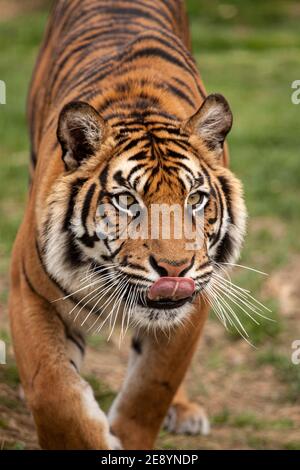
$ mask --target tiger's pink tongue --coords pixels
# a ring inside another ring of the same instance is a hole
[[[177,300],[189,297],[194,293],[195,289],[195,284],[193,280],[189,278],[177,277],[160,277],[151,287],[148,292],[148,298],[151,300],[170,299]]]

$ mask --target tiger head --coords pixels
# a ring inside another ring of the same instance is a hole
[[[95,109],[87,103],[73,102],[66,105],[60,113],[57,136],[61,145],[65,170],[51,194],[46,216],[48,231],[43,247],[48,271],[67,292],[72,292],[81,307],[89,308],[86,314],[97,326],[105,304],[109,312],[122,310],[136,323],[163,327],[177,324],[189,314],[193,300],[204,292],[215,272],[236,261],[244,237],[246,214],[240,181],[222,164],[224,140],[232,125],[232,114],[226,100],[218,93],[206,98],[197,112],[188,120],[181,122],[152,115],[131,117],[122,122],[107,124]]]

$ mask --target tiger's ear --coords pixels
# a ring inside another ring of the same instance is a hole
[[[226,136],[231,129],[233,118],[228,102],[221,94],[209,94],[206,98],[197,112],[184,123],[184,129],[193,134],[195,134],[202,138],[208,147],[212,150],[214,150],[219,153],[222,151],[224,141]]]
[[[84,102],[74,101],[64,106],[60,114],[58,122],[57,137],[61,145],[63,153],[63,160],[67,169],[70,170],[76,169],[81,163],[96,153],[104,139],[107,131],[105,121],[93,107]]]

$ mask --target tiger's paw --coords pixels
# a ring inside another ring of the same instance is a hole
[[[177,434],[181,434],[198,435],[196,434],[208,435],[210,432],[210,423],[207,415],[205,411],[202,407],[195,403],[189,402],[182,404],[183,403],[178,403],[171,405],[164,421],[164,429],[172,433]]]
[[[109,445],[110,450],[123,450],[123,447],[119,438],[110,432],[109,435],[108,439]]]

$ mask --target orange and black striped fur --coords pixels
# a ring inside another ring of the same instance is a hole
[[[231,111],[224,97],[217,94],[207,96],[189,49],[189,36],[183,0],[58,0],[54,6],[34,73],[29,96],[28,111],[31,139],[31,184],[25,215],[14,246],[11,274],[10,312],[16,358],[27,400],[34,417],[41,447],[47,449],[74,449],[151,448],[168,409],[167,427],[174,432],[208,432],[206,417],[199,406],[188,402],[181,385],[208,312],[202,295],[214,272],[221,263],[234,261],[238,256],[245,229],[245,211],[240,183],[226,167],[223,145],[232,123]],[[193,200],[200,204],[204,222],[202,248],[187,249],[186,239],[122,239],[119,232],[115,237],[102,239],[99,235],[103,215],[97,213],[100,204],[110,204],[123,212],[117,202],[120,194],[150,211],[153,204],[176,204],[184,209],[188,201]],[[140,325],[139,335],[133,339],[129,368],[121,391],[111,409],[108,420],[95,401],[91,388],[78,373],[84,353],[84,332],[100,330],[105,323],[111,327],[120,314],[123,325]],[[196,290],[191,298],[181,300],[149,301],[147,290],[162,276],[186,276],[195,282]],[[171,327],[169,338],[164,333]]]

